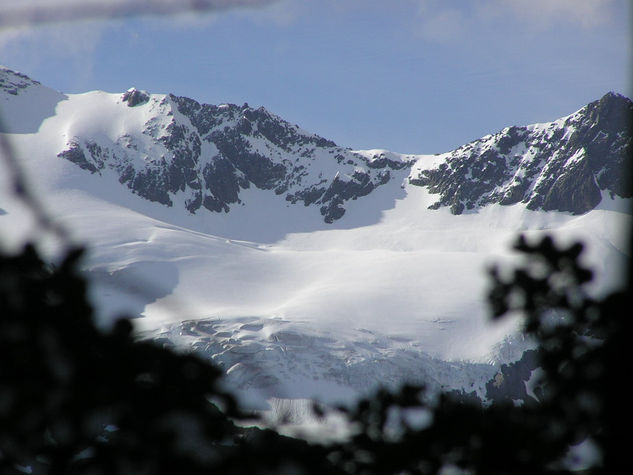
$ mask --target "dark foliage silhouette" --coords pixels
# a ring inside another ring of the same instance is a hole
[[[48,266],[38,255],[33,246],[27,246],[20,254],[0,256],[0,473],[19,473],[20,469],[34,473],[68,474],[73,473],[187,473],[272,473],[299,458],[311,468],[305,473],[323,473],[325,460],[322,450],[309,448],[306,443],[279,436],[271,431],[238,429],[231,420],[246,416],[238,411],[233,397],[219,387],[220,370],[193,356],[177,354],[146,342],[135,342],[131,336],[132,326],[128,320],[120,319],[108,334],[99,331],[92,322],[92,309],[86,295],[86,282],[77,269],[82,250],[71,250],[59,266]]]
[[[344,442],[323,446],[281,436],[270,430],[238,428],[233,421],[243,417],[233,398],[219,387],[221,372],[203,360],[132,339],[130,321],[122,319],[107,334],[94,327],[86,282],[78,270],[82,250],[71,250],[57,267],[46,264],[31,245],[18,254],[0,256],[0,468],[3,473],[275,473],[437,473],[447,465],[478,474],[567,473],[566,457],[570,446],[589,439],[602,456],[584,473],[612,473],[624,457],[626,440],[621,434],[628,412],[620,374],[630,322],[625,313],[630,306],[630,292],[617,292],[599,300],[588,296],[583,286],[591,280],[591,272],[579,264],[580,243],[559,250],[547,236],[534,245],[521,238],[515,248],[528,259],[506,280],[494,269],[490,300],[495,318],[514,311],[525,315],[525,331],[539,340],[539,355],[543,372],[538,401],[518,407],[508,403],[496,403],[487,407],[444,395],[432,396],[421,387],[406,386],[397,392],[380,391],[349,409],[340,409],[350,421],[353,434]]]
[[[631,287],[596,300],[587,294],[585,286],[592,278],[592,272],[581,265],[579,259],[583,246],[577,243],[567,248],[557,248],[549,236],[531,245],[522,236],[514,248],[526,257],[525,264],[504,280],[496,268],[491,271],[493,286],[489,298],[494,318],[500,318],[509,313],[518,312],[524,315],[526,333],[534,337],[539,344],[538,355],[543,372],[539,382],[539,400],[517,407],[510,403],[496,403],[487,407],[479,407],[445,394],[434,400],[425,395],[423,388],[405,387],[397,394],[381,391],[371,398],[361,401],[349,418],[359,424],[360,430],[348,443],[334,449],[335,458],[351,473],[437,473],[447,464],[470,474],[571,473],[569,448],[582,442],[593,445],[599,455],[586,462],[583,473],[617,473],[624,465],[630,440],[628,423],[631,419],[621,372],[630,334]],[[418,430],[407,422],[406,409],[427,409],[431,423]],[[400,437],[392,437],[394,413],[398,419]]]

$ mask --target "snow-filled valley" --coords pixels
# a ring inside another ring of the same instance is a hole
[[[348,401],[380,385],[395,386],[405,381],[428,382],[432,387],[462,390],[486,397],[486,386],[503,364],[518,360],[531,343],[519,336],[520,319],[490,322],[486,305],[487,269],[493,264],[508,265],[516,260],[510,248],[519,233],[535,237],[549,232],[561,243],[581,239],[586,246],[585,258],[597,274],[592,291],[601,292],[619,285],[631,221],[629,202],[605,177],[611,169],[606,165],[592,179],[599,187],[598,204],[583,212],[538,209],[538,183],[530,185],[523,198],[511,203],[491,202],[497,191],[489,189],[479,203],[468,193],[457,209],[438,204],[438,193],[447,199],[458,194],[430,173],[420,182],[425,170],[438,170],[460,156],[455,151],[440,155],[405,155],[379,150],[351,151],[296,128],[287,136],[300,138],[275,148],[261,125],[279,118],[252,116],[262,133],[239,129],[251,157],[272,156],[265,182],[249,177],[253,166],[235,161],[236,193],[198,195],[197,179],[212,183],[206,164],[228,157],[227,139],[208,130],[228,130],[236,124],[227,122],[204,130],[173,96],[150,95],[147,101],[131,106],[120,95],[97,92],[66,96],[0,68],[4,81],[23,84],[15,93],[0,89],[0,108],[5,132],[33,189],[51,215],[72,234],[73,240],[89,247],[85,263],[100,324],[107,327],[119,314],[133,316],[138,335],[181,350],[192,350],[221,365],[243,400],[258,408],[278,407],[280,400]],[[12,193],[11,177],[3,163],[0,190],[0,243],[10,249],[34,239],[54,257],[58,244],[51,236],[41,236],[29,209]],[[524,160],[502,184],[506,199],[524,178],[543,181],[558,170],[552,164],[543,164],[527,139],[520,134],[516,144],[479,145],[478,158],[492,147]],[[149,161],[154,170],[177,159],[186,142],[197,176],[167,193],[168,205],[145,184],[134,187]],[[566,132],[549,136],[558,141],[573,134],[562,118],[557,124]],[[580,158],[572,152],[561,166],[572,169]],[[186,141],[174,148],[172,139],[180,126]],[[546,124],[532,127],[528,132],[554,130]],[[472,164],[466,182],[481,172]],[[214,181],[228,187],[227,174]],[[481,182],[487,187],[493,180],[484,176]],[[228,114],[220,105],[213,114]]]

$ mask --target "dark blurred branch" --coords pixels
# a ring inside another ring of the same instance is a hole
[[[29,185],[25,174],[14,150],[8,138],[5,134],[0,133],[0,160],[4,161],[7,174],[8,181],[13,188],[14,193],[29,209],[32,213],[38,226],[42,231],[49,232],[60,239],[62,244],[70,247],[72,243],[68,232],[60,223],[53,220],[35,193],[33,193]],[[2,117],[0,117],[0,130],[4,130],[2,126]]]
[[[0,172],[6,171],[6,183],[12,187],[12,193],[27,207],[34,217],[37,231],[31,234],[33,238],[39,238],[42,233],[48,233],[59,239],[62,246],[66,251],[78,247],[77,243],[73,241],[69,232],[61,223],[53,218],[35,192],[30,187],[26,174],[14,149],[6,134],[0,133],[0,165],[5,165],[0,168]],[[91,277],[92,281],[117,289],[129,296],[137,298],[143,301],[155,299],[150,296],[162,293],[162,288],[146,281],[139,287],[136,277],[121,277],[116,283],[102,276],[93,273]],[[162,302],[162,306],[167,309],[174,315],[182,315],[187,307],[186,303],[177,301],[173,303]],[[2,116],[0,110],[0,130],[4,130]]]
[[[120,18],[143,15],[171,15],[189,12],[209,12],[220,11],[237,8],[264,7],[277,0],[134,0],[91,2],[76,0],[71,2],[50,2],[38,5],[29,5],[26,1],[19,5],[0,7],[0,28],[26,26],[59,22],[82,20],[96,20]]]

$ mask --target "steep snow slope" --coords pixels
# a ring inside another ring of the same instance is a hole
[[[134,177],[145,170],[157,170],[151,181],[152,187],[173,174],[161,175],[179,157],[159,139],[170,135],[149,135],[144,132],[149,121],[159,130],[167,131],[177,115],[179,125],[189,121],[188,134],[205,129],[174,109],[164,115],[155,111],[179,101],[168,96],[140,96],[140,103],[129,107],[121,95],[98,92],[63,96],[25,78],[12,78],[28,84],[15,95],[4,94],[3,113],[11,125],[9,136],[28,175],[49,210],[90,249],[85,268],[95,284],[94,294],[104,326],[122,312],[143,317],[136,320],[140,334],[180,348],[192,348],[226,368],[231,382],[245,391],[254,405],[273,398],[349,398],[379,383],[394,384],[411,379],[485,395],[485,383],[493,377],[500,363],[517,359],[530,344],[515,337],[518,321],[488,322],[485,299],[487,265],[512,259],[509,246],[519,231],[531,235],[553,233],[562,240],[582,239],[588,246],[586,258],[598,272],[597,290],[617,285],[630,216],[622,211],[627,201],[602,190],[599,206],[584,214],[527,209],[530,203],[492,204],[454,214],[446,206],[433,209],[438,197],[416,181],[421,170],[438,168],[450,156],[402,156],[388,151],[342,151],[352,163],[339,162],[317,147],[305,156],[288,151],[279,163],[312,163],[310,170],[281,194],[265,186],[239,186],[239,200],[225,203],[230,210],[190,209],[197,188],[189,186],[199,180],[201,190],[212,181],[197,173],[187,185],[167,194],[172,206],[144,195],[155,188],[130,187],[117,164],[134,169]],[[34,233],[28,211],[12,195],[4,174],[0,198],[0,235],[5,246],[15,245]],[[357,168],[372,180],[387,170],[390,176],[366,194],[345,194]],[[325,179],[319,203],[287,199],[312,188]],[[49,109],[24,113],[25,104],[38,104],[34,94],[40,94]],[[200,152],[194,170],[212,162],[207,154]],[[344,206],[345,212],[332,221],[327,219],[329,210]],[[315,138],[326,151],[337,147],[324,139]],[[247,174],[235,166],[229,175],[241,179]],[[292,129],[308,143],[314,136]],[[217,145],[201,140],[200,147],[210,149]],[[92,154],[89,144],[97,145],[102,152]],[[217,106],[219,115],[232,109]],[[164,153],[166,162],[154,161]]]

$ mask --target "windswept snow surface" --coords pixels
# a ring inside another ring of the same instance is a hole
[[[509,248],[519,232],[532,236],[552,232],[562,243],[581,238],[587,245],[586,258],[598,275],[596,290],[614,287],[619,283],[630,216],[624,212],[625,201],[604,196],[599,208],[580,216],[556,212],[529,211],[523,204],[508,206],[493,205],[455,216],[447,208],[427,209],[436,199],[422,187],[407,185],[408,169],[399,170],[399,178],[374,190],[369,196],[348,203],[346,215],[333,224],[325,224],[316,207],[293,204],[266,190],[248,189],[241,196],[243,204],[226,213],[187,214],[179,205],[169,208],[134,195],[105,169],[100,177],[54,155],[69,137],[86,132],[116,136],[145,124],[148,107],[132,109],[122,117],[118,95],[94,92],[57,97],[56,111],[38,126],[15,124],[10,138],[29,178],[48,209],[78,241],[90,246],[84,268],[93,281],[100,323],[105,326],[122,313],[142,317],[135,320],[139,334],[204,353],[226,368],[230,379],[255,406],[265,400],[319,398],[328,401],[347,400],[381,383],[394,385],[407,379],[430,380],[438,386],[479,392],[496,371],[494,364],[518,358],[529,343],[515,337],[520,321],[511,319],[492,324],[486,306],[486,267],[514,259]],[[28,210],[11,195],[6,173],[1,173],[0,238],[5,247],[15,247],[36,232]],[[417,169],[430,166],[442,156],[417,156]],[[104,116],[111,129],[103,129]]]

